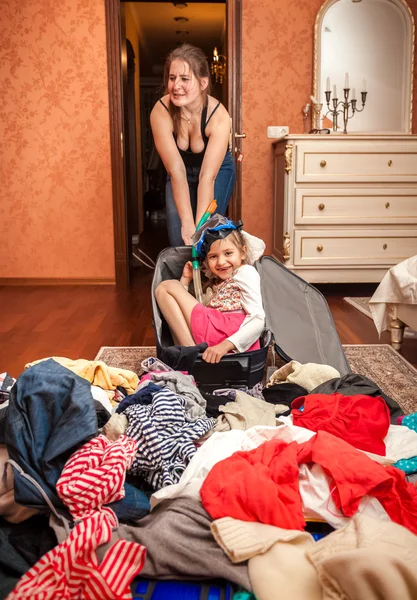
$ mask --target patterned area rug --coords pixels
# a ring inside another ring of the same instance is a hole
[[[343,345],[345,353],[353,372],[367,376],[376,383],[388,395],[397,401],[405,413],[417,412],[417,370],[388,344],[376,344],[374,345]]]
[[[376,345],[345,345],[344,349],[348,360],[353,372],[361,374],[370,378],[388,395],[397,401],[406,413],[417,412],[417,370],[389,345],[383,344]],[[101,360],[110,366],[128,369],[140,374],[142,371],[141,362],[148,357],[156,355],[156,347],[101,347],[95,359]]]
[[[104,362],[109,366],[127,369],[139,374],[143,371],[141,364],[143,360],[152,356],[156,357],[156,346],[148,347],[144,346],[138,347],[114,347],[102,346],[99,351],[94,360],[100,360]]]
[[[352,306],[363,314],[370,318],[372,318],[371,312],[369,308],[369,303],[370,297],[346,297],[342,299]]]

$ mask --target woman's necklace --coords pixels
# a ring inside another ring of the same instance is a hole
[[[185,116],[182,112],[181,110],[181,118],[187,122],[189,124],[191,124],[191,119]]]
[[[183,109],[181,109],[181,118],[184,120],[189,124],[193,123],[192,122],[193,117],[197,116],[195,115],[191,115],[190,117],[186,116],[186,115],[183,111]],[[201,109],[199,109],[198,113],[201,114],[201,112],[202,106]]]

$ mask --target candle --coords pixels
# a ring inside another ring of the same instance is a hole
[[[366,81],[367,80],[363,79],[363,87],[362,91],[364,92],[368,91],[366,89]]]
[[[335,84],[333,87],[333,97],[336,98],[337,98],[337,89]]]
[[[345,89],[349,89],[349,76],[347,72],[345,74]]]
[[[352,100],[356,100],[356,92],[354,87],[352,90]]]
[[[331,78],[327,77],[326,82],[326,91],[330,92],[330,79]]]

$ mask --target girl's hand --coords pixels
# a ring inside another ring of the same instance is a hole
[[[209,363],[214,364],[220,362],[221,358],[231,350],[235,349],[235,346],[228,340],[226,340],[216,345],[206,349],[202,356],[203,360]]]
[[[181,284],[187,287],[193,278],[193,272],[192,265],[191,261],[188,261],[184,266],[181,278],[180,279]]]

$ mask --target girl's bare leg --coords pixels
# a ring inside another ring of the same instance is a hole
[[[159,307],[170,328],[175,340],[179,345],[190,346],[194,346],[195,342],[192,335],[190,323],[192,310],[198,302],[192,295],[187,292],[180,282],[175,280],[168,280],[161,283],[155,290],[155,296]]]

